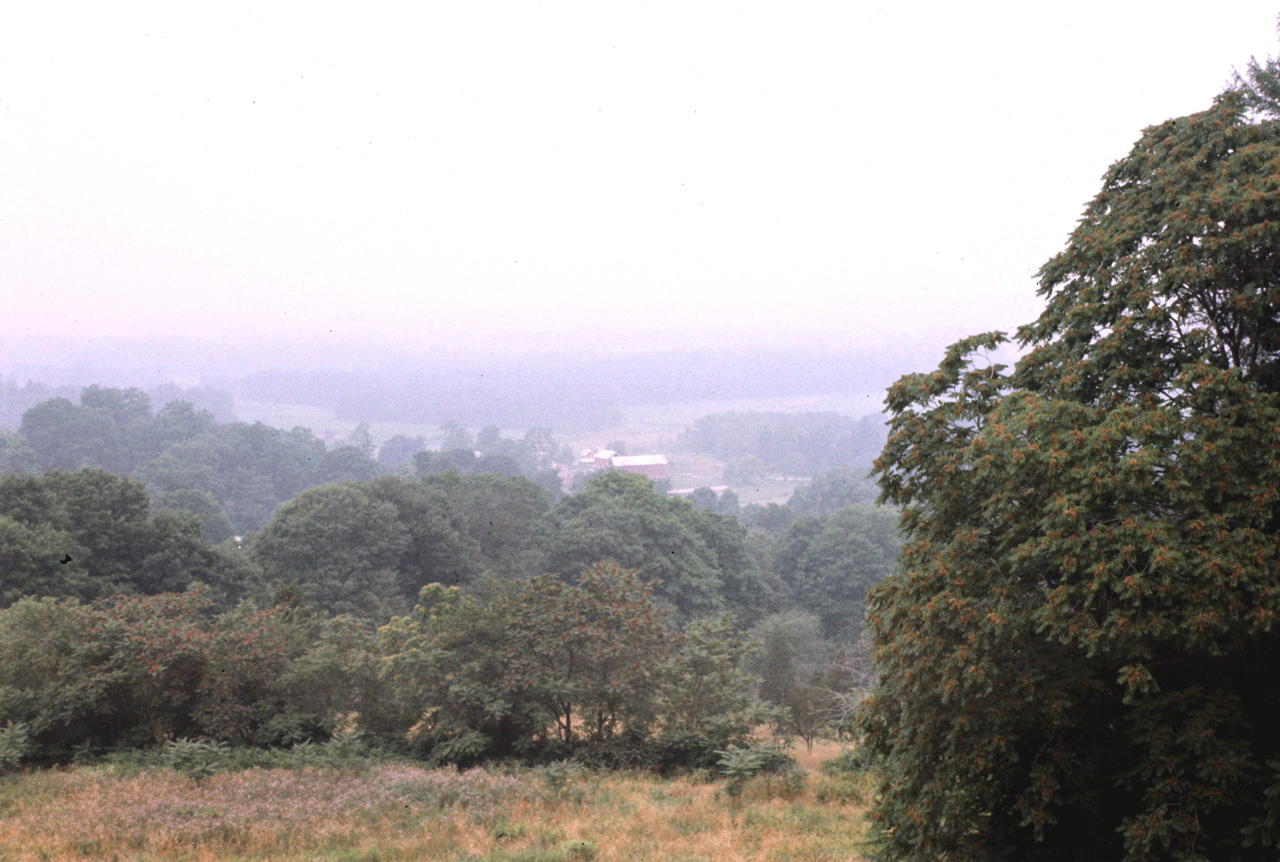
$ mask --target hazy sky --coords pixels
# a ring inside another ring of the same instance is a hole
[[[79,338],[94,334],[270,335],[384,338],[399,344],[489,343],[504,334],[640,330],[813,333],[877,340],[904,330],[1009,328],[1038,314],[1032,273],[1062,245],[1109,163],[1124,156],[1145,125],[1206,108],[1236,67],[1276,51],[1276,5],[1258,2],[912,3],[419,2],[410,4],[126,3],[8,3],[0,7],[0,337]]]

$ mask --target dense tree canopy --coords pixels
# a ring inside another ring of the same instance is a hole
[[[215,587],[222,599],[242,591],[251,585],[237,582],[233,562],[207,545],[196,520],[185,513],[153,512],[142,484],[95,468],[66,472],[53,470],[39,476],[0,476],[0,555],[6,563],[0,574],[0,606],[27,595],[95,597],[118,593],[147,593],[184,589],[195,581]]]
[[[165,497],[165,508],[178,510],[190,503],[212,537],[223,535],[225,521],[239,534],[262,527],[279,505],[308,487],[331,482],[369,480],[385,471],[373,458],[366,428],[361,445],[328,449],[304,427],[285,431],[257,423],[219,423],[213,414],[185,400],[171,400],[153,416],[150,396],[137,389],[118,389],[92,385],[82,390],[79,405],[62,396],[39,402],[23,413],[19,436],[0,435],[0,472],[33,472],[40,468],[66,470],[95,467],[144,481],[153,497]],[[181,390],[171,385],[156,390],[160,394],[191,394],[229,416],[229,397],[212,389]],[[217,510],[209,510],[208,496],[214,499]]]
[[[461,762],[543,750],[583,754],[606,763],[648,762],[659,766],[667,757],[694,766],[731,741],[742,741],[758,719],[749,697],[751,679],[737,669],[748,642],[723,620],[699,621],[680,632],[663,625],[663,611],[655,604],[651,586],[615,564],[596,564],[571,583],[549,574],[523,580],[489,579],[472,591],[435,584],[424,588],[411,615],[395,619],[379,631],[385,653],[384,678],[403,698],[403,730],[435,760]]]
[[[819,616],[829,637],[855,640],[861,628],[866,592],[891,572],[901,545],[896,523],[896,513],[888,509],[865,506],[848,506],[827,517],[804,515],[780,534],[774,550],[774,567],[784,584],[788,586],[797,608]]]
[[[508,477],[489,474],[462,475],[446,473],[422,477],[419,484],[444,499],[457,521],[457,528],[475,550],[477,568],[499,576],[521,577],[540,573],[537,534],[541,520],[552,508],[552,498],[543,488],[523,476]],[[434,578],[446,583],[446,579]]]
[[[1113,165],[1067,246],[1039,273],[1047,310],[1017,336],[1029,352],[1008,376],[981,355],[1004,339],[993,333],[954,345],[937,372],[906,377],[890,389],[891,436],[879,464],[885,497],[903,507],[903,569],[872,594],[870,613],[883,682],[863,717],[870,745],[885,758],[885,778],[876,812],[886,859],[1272,859],[1280,836],[1280,694],[1277,690],[1280,528],[1280,123],[1251,120],[1241,95],[1228,92],[1207,111],[1148,128],[1127,158]]]
[[[205,736],[233,742],[290,743],[325,737],[360,706],[362,725],[376,731],[381,725],[379,662],[373,632],[346,618],[319,618],[283,605],[259,611],[243,605],[214,615],[208,594],[198,589],[183,593],[141,597],[113,597],[85,605],[73,599],[26,598],[0,611],[0,722],[23,722],[30,733],[33,757],[45,761],[69,759],[73,748],[116,748],[152,744],[176,736]]]
[[[368,480],[380,473],[377,462],[365,451],[353,445],[329,450],[304,427],[286,431],[258,423],[236,423],[207,426],[197,435],[182,438],[136,468],[132,475],[147,483],[150,492],[158,494],[187,490],[203,491],[215,498],[236,530],[242,533],[264,526],[276,508],[305,489],[324,483]],[[172,404],[156,418],[158,427],[167,420],[172,426],[183,414],[170,416]]]
[[[35,452],[21,435],[0,432],[0,473],[21,474],[37,472],[39,468],[39,463]]]
[[[584,490],[562,501],[546,518],[543,536],[547,569],[568,580],[598,561],[609,561],[638,570],[643,579],[657,581],[656,596],[685,619],[731,610],[754,619],[768,604],[771,597],[755,559],[747,552],[744,529],[733,519],[700,511],[687,501],[658,494],[650,480],[638,475],[609,471],[591,480]]]
[[[329,485],[306,490],[282,506],[256,540],[252,549],[268,580],[282,586],[298,583],[308,604],[329,613],[346,613],[383,620],[406,608],[399,586],[398,566],[409,548],[410,533],[399,519],[395,505],[372,498],[360,488],[352,485]]]

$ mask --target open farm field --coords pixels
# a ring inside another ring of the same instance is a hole
[[[719,413],[734,412],[744,413],[767,412],[798,414],[817,412],[834,412],[856,417],[883,410],[883,393],[860,395],[838,393],[821,395],[746,399],[712,399],[669,404],[619,405],[624,420],[616,426],[587,434],[575,434],[569,441],[576,449],[592,445],[603,445],[609,441],[620,439],[627,442],[629,451],[665,451],[673,449],[680,434],[702,417]]]
[[[0,778],[0,860],[52,860],[297,860],[468,860],[474,862],[569,862],[594,859],[636,862],[861,859],[868,782],[852,784],[820,776],[814,768],[803,789],[756,778],[736,801],[724,795],[721,784],[687,778],[663,779],[643,774],[582,774],[565,782],[550,780],[539,771],[429,770],[405,764],[387,764],[360,769],[255,769],[217,774],[199,780],[162,769],[128,773],[98,766],[28,773]],[[814,763],[839,751],[799,751],[797,760]]]

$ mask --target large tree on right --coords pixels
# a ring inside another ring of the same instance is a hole
[[[884,498],[901,506],[905,544],[898,571],[870,594],[868,615],[882,682],[861,715],[868,745],[883,758],[883,784],[873,813],[881,856],[890,859],[1146,860],[1155,859],[1275,859],[1280,838],[1280,280],[1280,124],[1238,89],[1220,96],[1209,110],[1148,128],[1128,156],[1113,165],[1066,247],[1040,270],[1044,314],[1016,334],[1026,353],[1012,370],[988,363],[985,353],[1005,340],[995,332],[955,344],[937,371],[905,377],[890,390],[891,437],[877,465]]]

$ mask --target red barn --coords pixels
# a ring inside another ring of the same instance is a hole
[[[611,458],[611,467],[621,471],[640,474],[654,480],[665,479],[667,475],[667,467],[668,463],[665,455],[657,455],[615,456]]]

